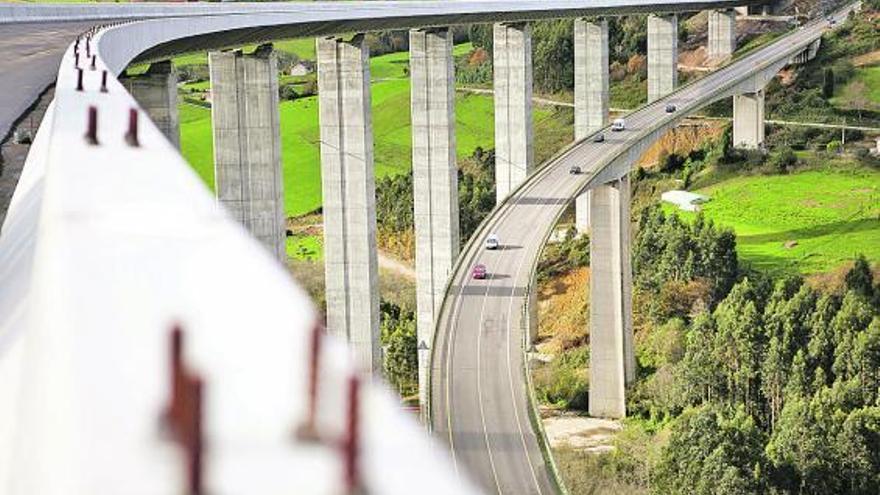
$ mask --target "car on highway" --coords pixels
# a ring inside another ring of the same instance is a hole
[[[667,104],[665,108],[666,113],[674,113],[677,109],[677,107],[673,104],[669,103],[671,104]]]
[[[600,134],[596,134],[593,138],[593,142],[596,143],[601,143],[605,141],[605,137],[603,133],[598,133]]]
[[[613,121],[611,128],[612,132],[619,132],[625,130],[626,126],[625,119],[621,118],[618,118]]]
[[[472,279],[483,279],[487,278],[487,270],[485,266],[486,265],[478,264],[473,267],[472,272]]]
[[[485,249],[490,250],[494,250],[498,249],[500,245],[498,236],[494,233],[488,235],[485,241]]]
[[[581,174],[582,171],[580,166],[576,165],[572,165],[569,170],[570,175],[577,175]]]

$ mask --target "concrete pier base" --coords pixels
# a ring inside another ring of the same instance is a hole
[[[212,88],[212,120],[214,147],[215,179],[218,201],[281,261],[286,260],[285,237],[285,223],[278,102],[277,59],[270,45],[262,45],[252,54],[245,55],[241,51],[213,52],[208,55]]]
[[[447,29],[410,30],[410,56],[413,182],[414,186],[414,218],[416,242],[415,262],[417,279],[416,284],[419,399],[422,406],[427,404],[429,362],[434,333],[435,320],[444,296],[448,278],[459,252],[459,216],[454,104],[454,75],[451,31]]]
[[[630,250],[630,184],[628,176],[617,181],[594,188],[591,195],[591,235],[590,367],[589,413],[595,417],[620,418],[625,416],[625,385],[634,382],[635,376],[631,314],[632,306],[632,292]]]
[[[729,10],[711,10],[708,14],[708,32],[707,51],[709,59],[715,62],[725,61],[731,57],[736,47],[736,24],[735,20],[736,12],[731,9]]]
[[[126,88],[132,95],[149,117],[176,148],[180,149],[180,136],[177,97],[177,73],[171,61],[164,61],[151,64],[145,73],[121,79]]]
[[[533,134],[531,100],[532,96],[532,63],[531,32],[529,24],[495,24],[493,56],[494,70],[495,142],[496,201],[499,203],[526,178],[533,168]]]
[[[322,175],[325,271],[328,332],[346,340],[352,349],[358,367],[364,372],[381,374],[382,360],[379,338],[379,298],[376,230],[375,191],[369,60],[368,48],[361,34],[348,41],[337,37],[316,39],[318,71],[321,171]]]
[[[605,19],[593,22],[577,18],[574,22],[575,124],[575,141],[580,140],[597,131],[607,124],[609,112],[609,65],[608,42],[608,25]],[[576,228],[581,233],[585,233],[589,228],[589,191],[578,197],[575,202],[576,216]]]
[[[648,101],[652,102],[674,91],[677,85],[678,45],[678,21],[676,15],[652,15],[648,15],[647,28],[648,70]]]
[[[760,149],[764,147],[765,131],[764,113],[765,95],[763,90],[757,92],[733,96],[733,143],[735,147],[746,149]]]

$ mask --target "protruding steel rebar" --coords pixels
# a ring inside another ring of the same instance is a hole
[[[165,411],[163,420],[166,426],[173,435],[177,435],[177,430],[181,417],[181,409],[185,385],[184,381],[183,354],[183,331],[179,326],[175,326],[171,332],[169,342],[169,371],[171,396]]]
[[[108,74],[107,70],[103,70],[102,72],[100,92],[105,93],[109,92],[108,91],[107,86],[107,80]]]
[[[91,58],[90,69],[92,70],[96,70],[96,55],[92,55]]]
[[[310,352],[308,365],[307,406],[306,417],[304,423],[297,429],[297,435],[300,440],[311,441],[316,441],[320,439],[317,430],[317,414],[318,392],[318,385],[320,377],[320,360],[322,337],[323,330],[321,324],[317,323],[313,326],[310,338]]]
[[[349,378],[348,387],[348,406],[346,431],[341,444],[344,467],[344,485],[346,494],[359,494],[364,493],[359,466],[360,442],[359,428],[360,402],[360,377],[355,373]]]
[[[128,117],[128,128],[125,137],[127,144],[133,147],[140,147],[138,131],[138,110],[130,107]]]
[[[186,421],[184,427],[184,446],[187,456],[187,495],[201,495],[203,491],[202,483],[203,473],[203,427],[204,385],[202,379],[196,375],[187,379]]]
[[[74,55],[75,63],[75,67],[78,68],[79,64],[79,53],[77,52],[76,51]]]
[[[78,91],[82,91],[84,90],[83,77],[83,70],[81,69],[77,69],[77,83],[76,90]]]
[[[89,106],[87,116],[87,129],[84,137],[87,143],[91,145],[98,145],[97,132],[97,108],[94,106]]]

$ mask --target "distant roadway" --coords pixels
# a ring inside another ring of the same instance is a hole
[[[72,23],[8,24],[0,24],[0,104],[0,142],[7,135],[13,124],[37,99],[40,94],[55,81],[61,57],[73,38],[96,23],[70,22]]]

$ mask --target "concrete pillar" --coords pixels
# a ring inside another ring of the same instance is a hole
[[[215,180],[218,201],[281,261],[286,260],[285,237],[286,227],[285,222],[279,122],[277,67],[277,58],[270,45],[262,45],[251,54],[244,55],[241,51],[213,52],[209,53],[212,101],[212,121],[214,148]]]
[[[496,187],[496,200],[498,204],[520,184],[531,171],[533,166],[533,133],[531,103],[532,93],[532,63],[531,32],[529,24],[494,24],[494,46],[493,51],[494,77]]]
[[[452,53],[453,38],[450,29],[410,30],[411,117],[412,121],[412,162],[414,189],[414,218],[416,242],[416,283],[419,397],[421,406],[427,404],[428,369],[436,317],[443,299],[448,278],[459,251],[459,216],[454,103],[454,69]]]
[[[648,68],[648,102],[654,101],[661,98],[674,91],[677,84],[678,44],[678,24],[676,15],[656,15],[650,14],[648,18],[647,30]]]
[[[764,111],[765,100],[764,90],[756,92],[733,96],[733,145],[738,148],[749,149],[758,149],[763,148],[765,136]]]
[[[575,102],[575,141],[580,140],[597,131],[607,124],[609,105],[609,67],[608,44],[608,26],[606,20],[592,22],[578,18],[574,23],[574,52]],[[577,197],[575,205],[576,213],[576,228],[581,233],[585,233],[589,227],[589,191]]]
[[[726,10],[710,10],[708,13],[708,31],[707,50],[709,59],[715,61],[722,61],[731,57],[736,47],[736,34],[735,11],[730,9]]]
[[[739,16],[748,16],[749,14],[749,7],[747,6],[741,6],[739,7],[734,7],[734,9],[735,13]]]
[[[590,342],[591,348],[590,371],[589,410],[591,416],[599,417],[620,418],[625,416],[625,387],[635,379],[631,312],[632,308],[631,295],[630,228],[630,184],[628,176],[617,181],[594,188],[591,195],[591,261]]]
[[[125,86],[149,117],[176,148],[180,149],[180,137],[177,98],[177,73],[171,61],[163,61],[151,64],[145,73],[121,79]]]
[[[321,170],[322,176],[327,324],[328,331],[348,341],[360,370],[381,374],[382,361],[379,337],[379,297],[376,228],[375,191],[369,61],[369,52],[363,36],[358,35],[349,41],[334,37],[317,39]]]

